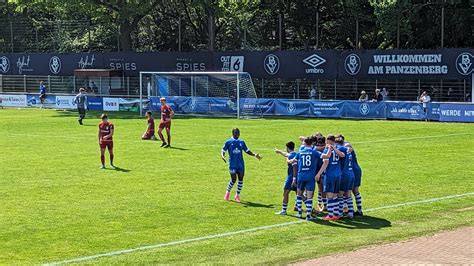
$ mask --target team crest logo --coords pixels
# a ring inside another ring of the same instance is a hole
[[[272,75],[276,74],[279,70],[280,64],[279,59],[276,55],[272,54],[270,54],[266,56],[264,60],[264,67],[267,73],[271,75]]]
[[[290,103],[287,105],[287,109],[289,113],[294,113],[296,111],[296,107],[294,103]]]
[[[344,63],[346,72],[350,75],[357,75],[361,68],[361,60],[358,55],[354,54],[351,54],[347,56]]]
[[[415,115],[416,113],[417,115],[423,112],[423,110],[421,106],[422,105],[416,104],[418,105],[414,105],[412,108],[412,109]]]
[[[362,103],[359,108],[360,112],[362,115],[366,115],[370,112],[370,108],[369,104],[365,103]]]
[[[56,74],[58,74],[60,72],[61,68],[61,61],[59,57],[56,56],[52,56],[49,62],[49,66],[51,73]]]
[[[459,55],[456,60],[456,68],[458,72],[462,75],[468,75],[474,72],[474,57],[472,54],[465,52]]]
[[[10,67],[10,62],[8,58],[6,56],[2,56],[1,58],[0,56],[0,71],[3,73],[7,73],[9,71]]]

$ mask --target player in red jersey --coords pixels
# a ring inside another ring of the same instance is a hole
[[[146,114],[147,120],[147,124],[148,124],[146,132],[143,134],[142,139],[145,140],[155,140],[155,125],[154,120],[150,111],[147,111]]]
[[[174,112],[169,105],[166,104],[166,99],[162,97],[161,99],[160,97],[161,109],[161,119],[160,121],[158,133],[162,143],[161,147],[163,147],[167,148],[171,147],[171,137],[170,132],[171,124],[171,120],[174,115]],[[166,143],[164,139],[164,137],[162,133],[163,128],[165,128],[166,129],[167,137],[168,142]]]
[[[113,164],[113,157],[114,159],[113,150],[113,143],[114,125],[110,122],[108,121],[108,117],[106,114],[102,114],[101,117],[102,121],[99,125],[99,134],[98,132],[99,143],[101,154],[101,169],[105,169],[105,152],[106,148],[108,149],[110,157],[110,165],[112,169],[115,169],[115,166]]]

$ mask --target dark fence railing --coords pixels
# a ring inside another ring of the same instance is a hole
[[[472,84],[470,79],[458,80],[449,80],[427,81],[418,80],[408,81],[364,80],[351,81],[337,80],[321,80],[311,81],[302,79],[288,80],[253,78],[253,82],[258,98],[305,99],[309,99],[312,87],[316,90],[316,100],[357,100],[364,89],[371,98],[377,88],[387,92],[386,100],[411,101],[416,100],[423,90],[429,91],[433,100],[441,102],[464,102],[468,100]],[[0,75],[0,92],[7,93],[38,93],[39,82],[43,80],[50,93],[72,94],[77,93],[80,87],[84,87],[91,93],[98,95],[117,95],[131,97],[139,96],[139,77],[114,77],[110,78],[102,77],[87,78],[70,76],[48,76],[26,75]]]

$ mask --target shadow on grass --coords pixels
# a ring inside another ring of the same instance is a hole
[[[183,151],[187,151],[190,150],[186,148],[174,147],[176,146],[172,146],[166,149],[169,149]]]
[[[126,172],[126,173],[131,171],[132,170],[122,168],[115,166],[115,169],[109,168],[105,168],[104,170],[114,171],[121,172]]]
[[[339,227],[349,229],[380,229],[388,227],[391,227],[391,222],[383,218],[374,217],[364,215],[366,216],[360,216],[353,219],[344,219],[336,221],[325,221],[321,219],[314,220],[313,222],[318,224],[325,225],[333,227]]]
[[[269,205],[258,203],[245,201],[241,201],[240,205],[241,204],[245,206],[243,207],[247,207],[262,208],[272,208],[273,210],[274,206],[273,204],[267,204]]]

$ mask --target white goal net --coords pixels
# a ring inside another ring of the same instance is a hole
[[[159,97],[165,97],[177,113],[216,116],[235,116],[239,118],[258,117],[262,116],[262,112],[256,100],[257,96],[250,74],[246,72],[140,72],[140,100],[149,104],[144,104],[141,113],[145,109],[153,111],[158,111],[159,107]]]

